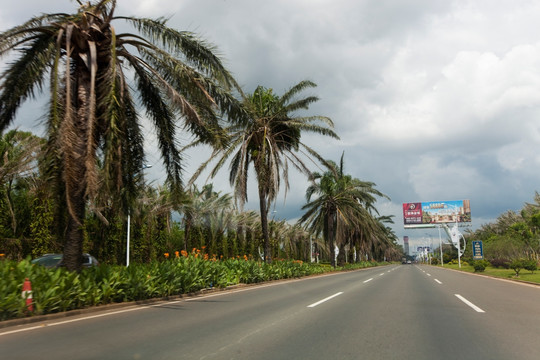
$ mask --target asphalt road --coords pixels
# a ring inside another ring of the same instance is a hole
[[[427,266],[397,265],[290,281],[279,282],[151,305],[140,305],[0,329],[0,359],[304,359],[538,359],[540,352],[540,288]]]

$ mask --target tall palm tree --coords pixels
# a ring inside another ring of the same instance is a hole
[[[279,97],[272,89],[268,89],[261,86],[257,87],[253,94],[244,97],[243,103],[249,115],[247,121],[229,126],[230,141],[226,147],[215,150],[210,159],[201,166],[194,176],[196,178],[209,162],[217,158],[217,163],[209,176],[214,177],[227,160],[231,159],[229,179],[234,189],[234,196],[242,204],[248,201],[247,188],[249,168],[253,165],[258,186],[259,203],[264,246],[264,257],[267,262],[271,262],[271,256],[268,223],[268,212],[279,191],[283,179],[286,191],[288,187],[289,162],[302,173],[311,174],[302,157],[313,158],[325,162],[315,151],[301,141],[302,133],[311,132],[338,138],[333,129],[333,123],[330,118],[323,116],[299,116],[294,113],[305,108],[319,99],[314,96],[296,98],[301,91],[316,86],[312,81],[301,81]]]
[[[230,118],[239,114],[234,98],[227,89],[238,85],[214,53],[214,48],[191,33],[178,31],[167,26],[166,20],[115,16],[116,0],[102,0],[92,3],[81,3],[76,13],[43,14],[0,34],[0,57],[13,50],[20,55],[0,74],[0,133],[14,120],[17,110],[26,99],[32,98],[49,83],[50,97],[47,126],[48,140],[49,168],[58,185],[59,193],[67,210],[64,256],[67,269],[80,269],[83,235],[81,225],[85,216],[85,204],[97,190],[97,165],[99,159],[107,175],[103,185],[123,195],[122,202],[124,209],[128,208],[136,191],[135,179],[143,167],[144,160],[143,137],[140,111],[133,97],[137,95],[157,133],[157,141],[167,173],[167,179],[173,189],[178,190],[181,184],[182,160],[176,137],[178,130],[177,119],[182,119],[186,129],[205,142],[218,143],[222,141],[217,110],[228,112]],[[132,25],[138,33],[117,33],[113,24],[119,21]]]
[[[353,230],[358,228],[375,229],[376,222],[368,209],[374,208],[375,196],[386,196],[374,188],[374,183],[361,181],[344,173],[343,153],[339,165],[327,160],[330,169],[322,174],[314,173],[314,181],[306,191],[307,203],[301,208],[307,212],[299,219],[299,224],[306,224],[312,232],[318,234],[322,233],[324,238],[329,246],[332,266],[336,267],[335,256],[335,244],[344,245],[342,238]],[[313,195],[317,197],[312,200]]]

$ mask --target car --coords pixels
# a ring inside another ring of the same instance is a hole
[[[55,268],[64,266],[63,263],[63,254],[46,254],[33,260],[32,259],[31,263],[43,266],[49,268]],[[83,261],[82,266],[85,267],[99,266],[99,263],[96,258],[91,255],[87,253],[83,253]]]
[[[407,260],[407,264],[412,264],[411,260]]]

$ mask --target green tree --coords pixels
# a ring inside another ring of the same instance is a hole
[[[23,179],[31,177],[37,170],[38,158],[41,151],[42,139],[29,132],[25,132],[14,130],[7,132],[0,137],[0,180],[1,190],[6,208],[6,215],[9,215],[10,221],[11,237],[17,237],[20,233],[18,229],[20,218],[17,213],[17,209],[14,203],[14,198],[17,194],[25,193],[29,188]]]
[[[215,144],[224,140],[218,123],[222,117],[216,110],[227,112],[232,119],[241,112],[229,90],[237,85],[214,52],[214,48],[191,33],[178,31],[167,26],[166,20],[115,16],[116,0],[101,0],[93,3],[78,1],[80,6],[75,14],[43,14],[0,34],[0,57],[14,51],[19,55],[8,65],[0,76],[0,133],[14,120],[18,109],[24,101],[35,96],[49,81],[50,97],[47,130],[47,148],[50,176],[55,179],[58,195],[66,215],[64,257],[67,268],[71,270],[80,269],[83,238],[83,221],[85,217],[87,201],[92,199],[98,188],[98,163],[102,164],[105,176],[102,186],[110,189],[110,193],[121,193],[123,209],[127,209],[135,197],[136,189],[135,180],[143,167],[144,155],[140,108],[145,110],[157,133],[157,143],[166,168],[169,185],[177,192],[181,186],[182,158],[177,142],[178,118],[184,121],[186,129],[202,141]],[[117,33],[113,24],[119,21],[132,25],[138,33]],[[136,92],[142,107],[136,106],[134,98]]]
[[[243,104],[249,115],[246,121],[229,127],[230,140],[227,146],[216,150],[208,161],[202,164],[195,177],[205,168],[211,160],[217,158],[217,163],[211,173],[212,178],[226,162],[231,158],[229,179],[234,189],[234,196],[242,205],[248,200],[247,189],[249,168],[253,165],[258,186],[258,192],[265,260],[270,263],[271,255],[268,222],[268,213],[272,203],[276,200],[282,180],[285,184],[285,190],[288,189],[289,162],[302,173],[310,175],[310,172],[299,153],[324,161],[316,152],[301,141],[302,133],[311,132],[338,138],[332,129],[333,123],[330,118],[323,116],[299,116],[294,113],[305,108],[319,99],[313,95],[297,99],[298,94],[308,88],[317,86],[312,82],[303,80],[280,96],[276,94],[270,89],[260,86],[250,95],[244,97]]]
[[[332,161],[328,161],[329,170],[322,174],[315,172],[313,184],[309,186],[306,192],[307,203],[301,208],[307,212],[299,220],[299,224],[306,224],[314,234],[322,234],[329,247],[332,266],[336,266],[335,257],[336,242],[342,249],[345,243],[346,234],[350,234],[353,229],[376,229],[376,222],[366,207],[366,203],[370,208],[375,202],[374,195],[385,196],[373,188],[373,183],[361,181],[344,173],[343,154],[339,166]]]

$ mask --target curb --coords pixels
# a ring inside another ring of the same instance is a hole
[[[223,288],[213,288],[203,289],[196,292],[186,294],[174,295],[166,297],[156,298],[126,302],[99,305],[81,309],[75,309],[62,312],[41,315],[37,315],[21,318],[0,321],[0,329],[15,326],[66,318],[79,315],[83,315],[97,312],[120,309],[138,305],[147,305],[165,301],[171,301],[197,297],[213,293],[236,289],[244,287],[251,286],[252,284],[238,284]],[[256,285],[263,283],[253,284]]]
[[[503,281],[514,283],[524,285],[535,287],[540,287],[540,283],[533,282],[524,280],[507,278],[499,277],[491,275],[464,271],[462,270],[455,269],[436,266],[434,266],[435,268],[453,271],[465,274],[483,277]],[[432,266],[434,265],[430,265],[428,266]]]

